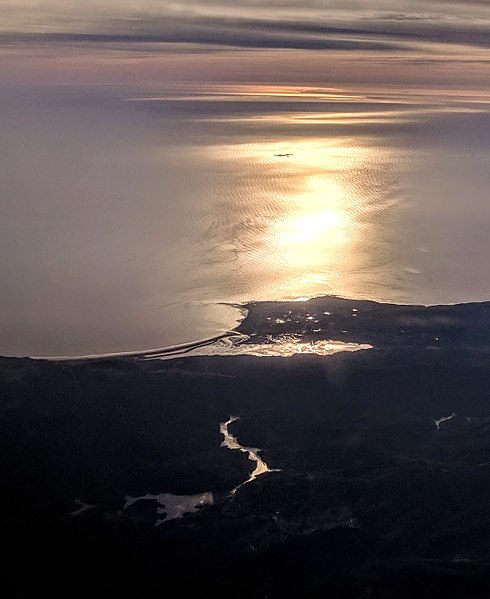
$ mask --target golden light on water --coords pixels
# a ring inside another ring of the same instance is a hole
[[[206,256],[206,277],[216,276],[209,266],[209,255],[215,255],[212,268],[222,268],[226,260],[227,288],[223,288],[223,301],[293,300],[302,297],[330,295],[392,301],[404,299],[401,292],[397,297],[391,290],[401,289],[408,277],[407,264],[400,264],[397,254],[396,223],[403,201],[400,183],[408,154],[401,159],[394,149],[379,146],[375,138],[336,137],[294,138],[207,148],[215,162],[221,164],[223,190],[213,190],[214,197],[219,198],[221,219],[207,229],[213,232]],[[234,247],[233,262],[228,258]],[[387,288],[390,296],[383,295]]]
[[[339,277],[346,277],[358,242],[356,218],[361,212],[360,200],[355,188],[349,188],[353,168],[366,160],[366,151],[347,142],[340,146],[326,140],[316,141],[310,139],[287,144],[256,147],[256,159],[270,168],[284,171],[283,176],[290,181],[290,188],[285,191],[270,191],[280,209],[274,212],[268,223],[262,257],[269,262],[271,270],[282,273],[282,292],[288,299],[331,292]]]
[[[323,212],[309,214],[280,224],[285,229],[283,234],[279,233],[279,241],[288,244],[303,244],[315,241],[324,234],[338,226],[340,218],[338,213],[331,211],[321,211]]]
[[[312,268],[318,271],[332,256],[332,252],[338,251],[348,240],[349,216],[342,202],[343,190],[339,185],[324,177],[308,178],[305,193],[298,197],[291,198],[294,205],[292,213],[271,223],[270,242],[274,253],[289,268],[304,271],[297,283],[300,287],[308,282],[305,277],[312,283],[324,281],[325,273],[311,272]],[[298,288],[293,294],[304,295],[304,289]]]

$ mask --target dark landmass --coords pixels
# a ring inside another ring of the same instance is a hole
[[[297,334],[308,340],[332,339],[350,342],[369,343],[380,349],[407,348],[453,348],[490,350],[490,302],[435,306],[427,306],[386,304],[362,300],[351,300],[334,297],[318,297],[307,301],[250,303],[246,305],[247,317],[236,330],[250,336],[249,343],[265,342],[268,335]]]
[[[139,598],[166,596],[174,584],[183,596],[254,598],[395,598],[490,598],[490,354],[489,303],[439,307],[393,306],[323,297],[306,302],[253,304],[239,329],[257,342],[282,333],[372,343],[373,350],[322,357],[298,355],[292,358],[194,357],[168,361],[147,361],[137,358],[55,362],[9,358],[0,359],[0,417],[1,519],[4,550],[2,586],[7,597]],[[156,527],[158,505],[154,500],[140,501],[124,510],[125,498],[163,493],[196,494],[210,491],[214,494],[215,504]],[[242,445],[262,448],[261,456],[275,472],[264,474],[229,497],[228,492],[246,479],[255,465],[242,453],[221,447],[219,424],[233,414],[241,418],[229,426]],[[81,504],[93,506],[74,516]]]

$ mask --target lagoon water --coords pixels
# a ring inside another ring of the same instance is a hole
[[[232,329],[242,313],[232,305],[248,301],[296,299],[327,294],[400,303],[451,303],[490,299],[488,231],[490,227],[490,133],[489,98],[483,93],[436,89],[333,89],[274,86],[214,86],[182,85],[142,94],[129,90],[37,89],[3,90],[0,114],[0,155],[2,162],[0,232],[0,355],[63,356],[147,350],[211,337]]]

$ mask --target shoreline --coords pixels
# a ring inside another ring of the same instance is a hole
[[[490,301],[427,305],[386,303],[369,300],[357,300],[328,295],[304,299],[285,301],[261,301],[242,304],[226,304],[241,311],[242,318],[234,329],[208,338],[164,347],[151,349],[70,356],[0,356],[6,358],[25,358],[42,361],[62,362],[97,361],[120,359],[169,359],[192,357],[195,351],[220,344],[224,346],[218,351],[199,355],[234,355],[228,349],[240,346],[242,355],[253,345],[270,345],[293,338],[299,344],[326,342],[337,344],[356,344],[383,349],[404,346],[425,346],[439,348],[443,345],[469,347],[490,347]],[[475,332],[473,344],[468,337]]]

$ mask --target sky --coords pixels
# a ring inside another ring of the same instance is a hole
[[[386,84],[479,87],[486,86],[490,75],[490,4],[485,0],[468,1],[424,0],[308,0],[301,2],[282,0],[252,0],[233,3],[215,0],[176,2],[156,0],[98,0],[68,1],[0,0],[0,84],[110,84],[153,87],[166,82],[189,81]]]

